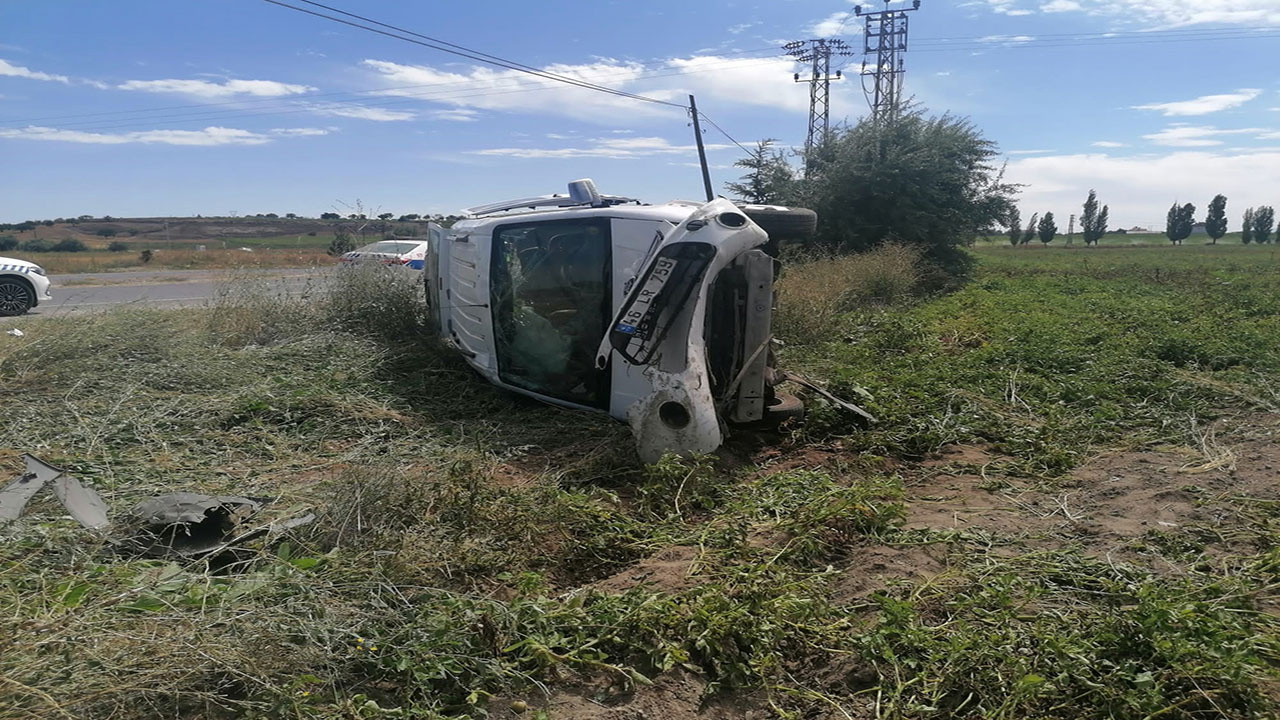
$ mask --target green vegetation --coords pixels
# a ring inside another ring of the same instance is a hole
[[[637,468],[625,426],[507,396],[475,378],[460,360],[429,342],[420,286],[374,267],[343,274],[337,288],[282,302],[240,277],[210,310],[123,310],[94,317],[24,318],[25,336],[0,342],[0,390],[10,399],[0,420],[0,471],[14,476],[19,452],[30,449],[99,488],[116,512],[147,496],[175,489],[269,497],[272,518],[315,508],[319,521],[259,550],[240,574],[212,574],[206,566],[117,556],[46,503],[0,535],[0,717],[503,717],[528,703],[527,717],[578,717],[544,705],[541,687],[611,705],[684,672],[717,697],[779,717],[990,718],[1264,718],[1275,711],[1280,639],[1275,590],[1280,570],[1280,501],[1251,492],[1217,470],[1167,476],[1168,490],[1192,494],[1218,518],[1212,525],[1154,526],[1101,553],[1092,526],[1068,522],[1089,485],[1071,473],[1096,453],[1118,448],[1176,448],[1195,458],[1215,447],[1203,429],[1219,416],[1250,432],[1274,433],[1280,404],[1280,263],[1269,248],[1240,245],[1156,250],[980,249],[974,281],[948,296],[919,297],[929,283],[920,250],[894,245],[867,256],[791,261],[780,280],[782,365],[822,378],[881,418],[870,428],[813,398],[809,420],[765,444],[739,437],[716,458],[667,459],[653,468]],[[1038,509],[1005,528],[924,522],[921,508],[948,507],[930,482],[971,474],[984,505],[1061,498],[1055,525]],[[931,455],[957,442],[988,449],[980,465]],[[904,564],[875,583],[879,564]]]

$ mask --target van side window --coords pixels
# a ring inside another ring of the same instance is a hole
[[[503,381],[540,394],[585,405],[608,408],[608,375],[594,367],[595,353],[612,317],[610,222],[605,217],[578,220],[546,221],[501,226],[495,229],[490,284],[499,375]]]

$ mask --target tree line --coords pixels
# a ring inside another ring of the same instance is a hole
[[[1005,233],[1011,245],[1024,245],[1038,238],[1045,246],[1054,240],[1059,231],[1052,212],[1047,212],[1042,216],[1035,213],[1026,227],[1022,226],[1020,213],[1016,207],[1010,207],[1005,222],[1007,229]],[[1274,209],[1269,205],[1246,209],[1243,218],[1241,238],[1244,244],[1256,243],[1263,244],[1270,242],[1276,229]],[[1109,232],[1108,227],[1109,207],[1104,205],[1099,210],[1096,192],[1091,189],[1083,207],[1081,218],[1083,239],[1086,245],[1097,245],[1098,241]],[[1164,234],[1172,244],[1179,245],[1193,234],[1196,226],[1196,206],[1190,203],[1180,204],[1175,201],[1167,213]],[[1229,232],[1229,222],[1226,211],[1227,199],[1226,195],[1218,194],[1210,201],[1204,223],[1204,230],[1213,245]],[[1280,243],[1280,233],[1276,233],[1276,241]]]

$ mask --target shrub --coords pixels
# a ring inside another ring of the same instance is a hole
[[[970,266],[970,256],[958,249],[987,227],[1007,220],[1017,187],[1004,181],[996,146],[967,120],[947,115],[928,117],[919,108],[909,108],[885,123],[865,119],[854,127],[833,132],[831,140],[812,157],[810,174],[799,186],[799,203],[816,211],[819,218],[817,245],[849,251],[864,251],[892,241],[920,248],[937,264],[964,273]]]
[[[129,250],[129,247],[127,243],[120,241],[113,241],[106,246],[109,252],[125,252]]]
[[[327,250],[328,255],[336,257],[340,256],[355,249],[355,243],[351,234],[345,228],[339,227],[335,229],[335,235]]]
[[[97,235],[105,238],[114,237],[118,232],[114,229],[108,228],[104,228],[96,231]]]
[[[73,238],[64,238],[53,245],[52,250],[58,252],[85,252],[88,248],[81,240]]]
[[[16,249],[19,247],[19,242],[16,237],[9,235],[0,236],[0,251],[8,251]]]
[[[53,246],[51,242],[46,239],[35,238],[21,243],[20,249],[26,252],[48,252],[52,250]]]
[[[145,264],[150,262],[153,258],[153,251],[150,249],[144,249],[140,254],[139,258],[141,262]]]
[[[403,269],[375,264],[359,264],[341,268],[329,285],[327,297],[323,300],[323,311],[330,323],[345,330],[395,344],[407,343],[420,340],[428,335],[429,312],[426,306],[420,273],[411,274]]]
[[[786,340],[803,343],[824,341],[836,335],[840,315],[859,308],[894,304],[909,298],[918,292],[925,277],[922,248],[890,243],[869,252],[853,255],[812,254],[791,259],[776,287],[778,298],[777,326],[779,334]]]

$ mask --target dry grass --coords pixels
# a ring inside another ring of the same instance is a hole
[[[23,258],[37,263],[51,274],[63,274],[134,270],[278,268],[325,266],[335,263],[323,250],[308,249],[260,248],[249,252],[237,249],[211,249],[204,251],[189,249],[176,250],[154,249],[151,261],[143,263],[139,252],[119,252],[93,251],[74,253],[47,253],[25,254]]]
[[[778,323],[784,341],[810,343],[833,339],[838,336],[841,316],[854,309],[895,304],[908,299],[917,293],[923,276],[921,252],[907,246],[890,244],[859,255],[811,255],[794,258],[786,266],[776,289],[779,304]]]

